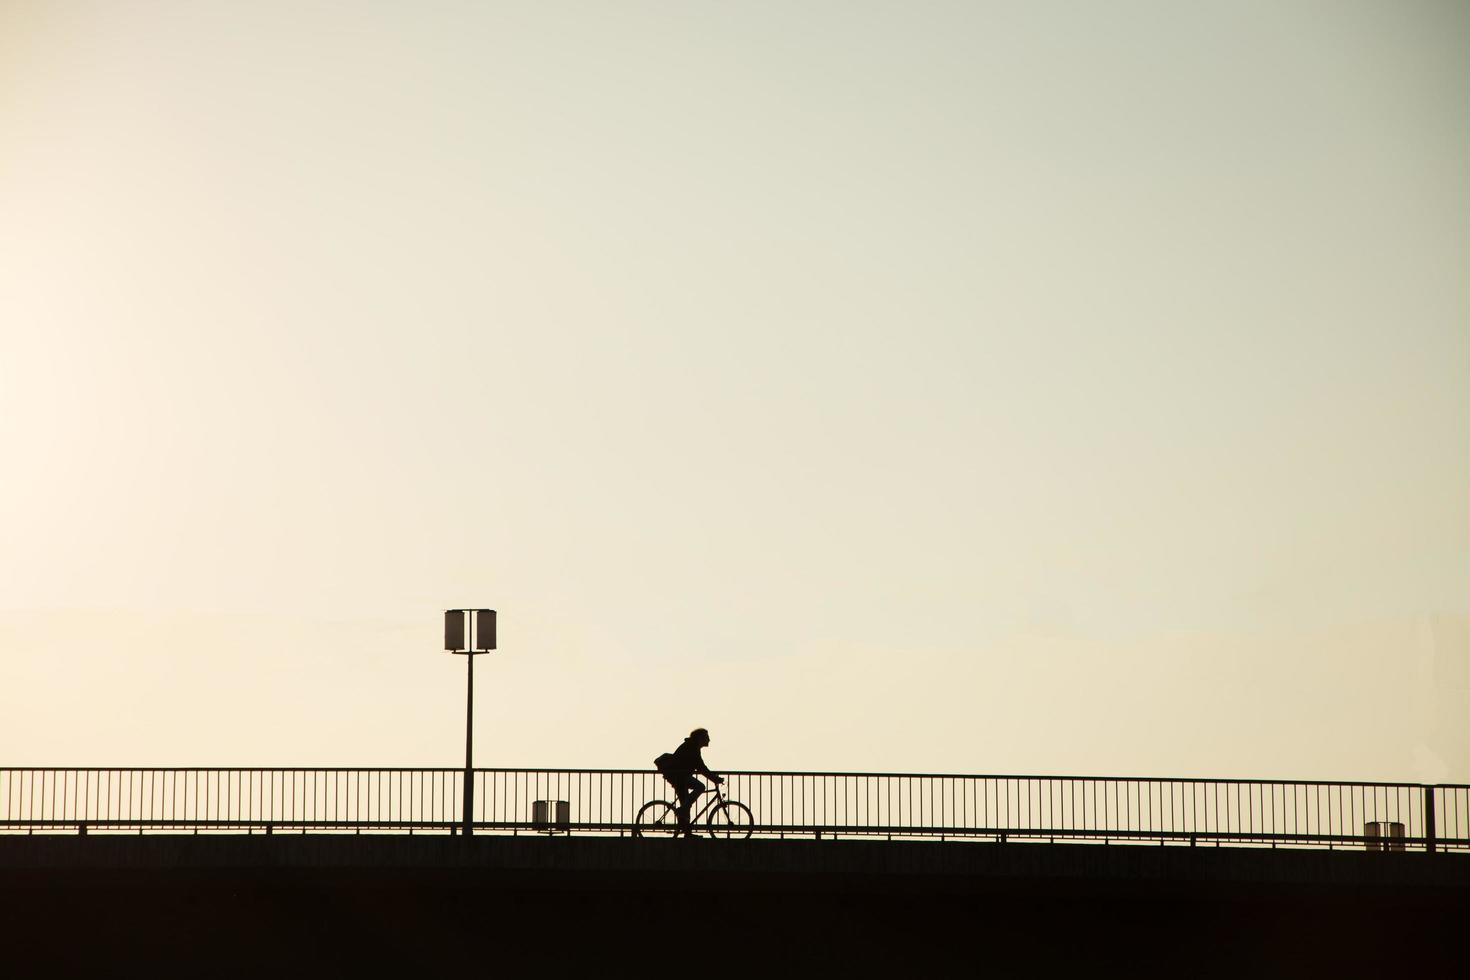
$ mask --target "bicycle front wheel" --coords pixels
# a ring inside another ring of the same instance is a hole
[[[647,803],[638,811],[633,828],[633,837],[672,837],[680,829],[675,806],[667,801],[655,800]]]
[[[750,809],[742,803],[731,801],[724,801],[715,807],[708,818],[707,825],[710,835],[715,838],[732,839],[746,839],[752,835],[754,824],[753,815]]]

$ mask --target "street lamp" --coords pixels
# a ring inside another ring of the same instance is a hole
[[[473,656],[496,650],[496,611],[489,609],[455,609],[445,611],[445,649],[454,654],[467,656],[467,701],[466,748],[463,799],[463,818],[462,833],[467,836],[472,834],[473,781],[472,754],[473,684]]]

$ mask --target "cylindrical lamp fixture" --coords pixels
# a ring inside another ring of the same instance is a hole
[[[465,610],[446,610],[445,615],[444,627],[445,633],[444,649],[453,652],[461,652],[467,649],[465,631],[466,621]]]
[[[477,609],[475,613],[475,638],[474,649],[478,651],[490,651],[496,649],[496,611],[491,609]]]

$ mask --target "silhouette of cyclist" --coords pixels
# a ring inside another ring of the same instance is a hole
[[[694,839],[690,832],[690,814],[693,803],[707,788],[694,776],[696,772],[704,775],[718,785],[723,783],[724,779],[710,770],[703,761],[701,750],[710,744],[709,732],[702,728],[695,728],[674,752],[662,754],[654,760],[656,768],[670,784],[678,795],[679,805],[676,809],[680,830],[687,839]]]

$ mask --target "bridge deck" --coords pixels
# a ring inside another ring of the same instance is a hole
[[[649,875],[739,875],[778,883],[782,877],[862,876],[871,879],[917,877],[971,884],[1014,879],[1128,883],[1132,886],[1269,885],[1470,888],[1470,855],[1225,847],[1186,847],[1137,844],[1076,844],[836,840],[645,840],[625,838],[523,835],[463,838],[442,836],[325,834],[277,835],[202,834],[0,836],[0,874],[46,868],[50,871],[225,872],[256,870],[361,870],[543,874],[550,876]]]
[[[108,971],[141,960],[219,974],[338,975],[395,964],[407,972],[504,967],[664,972],[672,954],[715,957],[721,967],[750,975],[836,968],[1027,970],[1118,968],[1185,975],[1231,974],[1266,963],[1298,976],[1464,966],[1463,923],[1470,908],[1470,858],[1460,854],[1066,844],[779,840],[693,841],[575,837],[151,834],[0,836],[0,922],[6,923],[5,961],[32,972]]]

